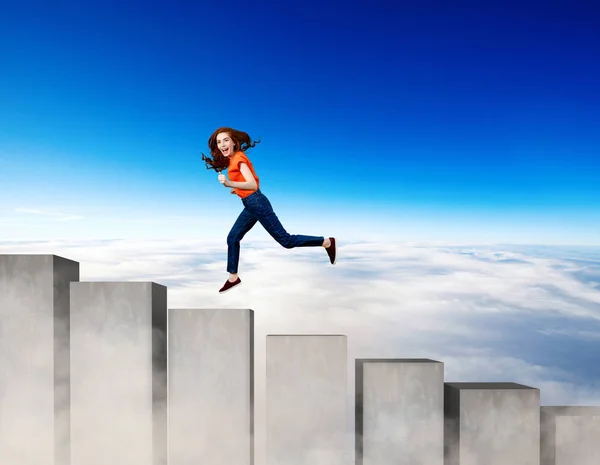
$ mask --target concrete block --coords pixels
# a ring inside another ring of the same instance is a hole
[[[540,410],[541,432],[541,465],[597,465],[600,460],[600,406],[543,406]]]
[[[266,445],[267,465],[337,465],[348,462],[350,454],[347,430],[347,338],[343,335],[268,335],[266,339]]]
[[[82,282],[71,284],[71,458],[73,465],[166,465],[167,429],[166,406],[167,402],[166,358],[167,287],[150,282]]]
[[[493,382],[489,383],[445,383],[445,465],[539,465],[540,459],[540,398],[538,389],[514,383]]]
[[[355,444],[357,465],[443,465],[444,439],[444,376],[443,363],[427,359],[356,359],[355,393],[356,397]]]
[[[169,367],[169,465],[209,464],[214,465],[253,465],[254,451],[254,311],[247,309],[169,309],[168,353]]]
[[[54,255],[0,255],[0,464],[37,465],[42,464],[69,465],[69,300],[70,282],[79,280],[79,263]]]

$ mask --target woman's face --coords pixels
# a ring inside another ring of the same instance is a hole
[[[221,151],[224,156],[233,156],[234,152],[234,143],[229,134],[225,132],[226,133],[219,133],[217,136],[217,148]]]

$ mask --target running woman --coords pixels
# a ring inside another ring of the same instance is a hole
[[[240,242],[245,235],[258,221],[279,244],[286,248],[323,246],[326,250],[332,265],[336,263],[336,243],[333,237],[326,238],[319,236],[291,235],[285,230],[274,212],[268,198],[259,190],[260,182],[253,166],[244,152],[261,142],[252,142],[247,133],[230,128],[223,127],[218,129],[209,137],[208,144],[213,159],[201,155],[208,169],[214,169],[219,173],[218,180],[226,187],[232,188],[230,194],[236,194],[241,198],[244,208],[227,236],[228,254],[227,272],[230,276],[218,293],[223,293],[240,284],[241,280],[238,276],[238,268],[240,252]],[[220,172],[224,169],[228,170],[229,180]]]

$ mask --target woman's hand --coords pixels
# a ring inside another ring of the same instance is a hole
[[[236,192],[236,190],[235,189],[231,189],[230,193],[233,194],[237,193]]]
[[[223,184],[226,187],[231,187],[229,186],[229,182],[226,178],[224,174],[219,174],[218,177],[219,182]]]

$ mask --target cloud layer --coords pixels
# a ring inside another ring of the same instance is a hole
[[[542,405],[600,405],[600,357],[596,351],[600,333],[600,248],[572,248],[524,246],[437,246],[421,244],[340,242],[338,263],[332,267],[323,248],[284,249],[272,241],[242,241],[240,268],[241,286],[221,296],[217,292],[227,277],[225,241],[114,241],[0,243],[0,253],[25,254],[54,254],[80,262],[81,281],[151,281],[168,286],[168,308],[249,308],[255,310],[256,452],[260,464],[264,437],[264,413],[265,335],[270,334],[334,333],[348,335],[349,431],[353,429],[354,358],[431,358],[444,363],[446,381],[512,381],[541,389]]]

